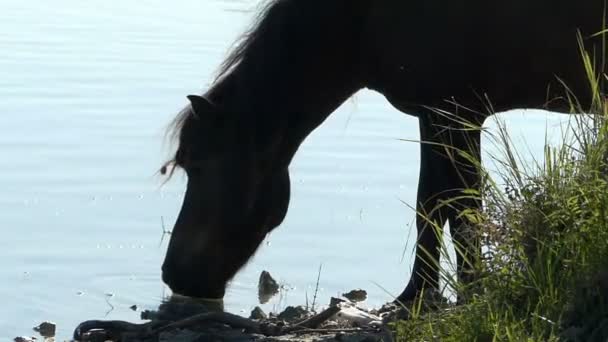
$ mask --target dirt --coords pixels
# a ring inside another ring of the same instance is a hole
[[[289,306],[279,313],[265,313],[259,306],[254,309],[249,317],[243,317],[223,311],[223,303],[216,301],[202,301],[176,295],[160,305],[157,310],[143,311],[140,316],[146,323],[133,323],[122,321],[85,321],[75,328],[73,341],[90,342],[153,342],[166,341],[187,342],[220,341],[238,342],[243,341],[285,342],[306,341],[350,341],[354,342],[393,341],[392,333],[385,323],[398,319],[407,318],[407,312],[400,305],[388,304],[377,310],[367,311],[356,304],[366,299],[367,293],[363,290],[357,289],[346,293],[340,298],[332,298],[325,308],[317,310],[302,306]],[[268,272],[262,272],[259,283],[258,293],[261,304],[278,293],[279,285]],[[23,342],[32,341],[54,341],[56,326],[50,322],[43,322],[34,328],[42,338],[28,337],[18,337],[13,340]],[[134,305],[133,310],[138,310]]]
[[[250,317],[244,317],[220,311],[210,311],[207,306],[199,302],[186,301],[182,298],[178,301],[169,301],[161,304],[157,310],[142,312],[142,318],[148,322],[140,324],[118,321],[84,321],[76,330],[77,341],[87,342],[108,341],[132,342],[173,341],[181,342],[222,341],[236,342],[245,341],[262,341],[266,342],[285,341],[351,341],[355,342],[392,341],[392,334],[383,321],[383,317],[391,316],[390,312],[371,312],[358,307],[356,303],[344,298],[334,299],[325,309],[316,311],[300,306],[286,308],[280,313],[265,313],[258,307],[253,310]]]

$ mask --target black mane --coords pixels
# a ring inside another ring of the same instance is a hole
[[[287,3],[294,0],[268,0],[262,5],[249,29],[238,38],[230,52],[221,65],[215,83],[220,82],[222,78],[234,71],[234,68],[238,67],[240,63],[253,53],[260,51],[260,47],[265,47],[267,42],[265,38],[268,32],[272,32],[271,28],[284,16]]]
[[[237,39],[233,47],[221,65],[214,81],[209,90],[202,96],[212,103],[216,100],[214,95],[220,93],[223,88],[227,86],[226,81],[229,76],[239,71],[245,62],[252,59],[269,58],[267,46],[271,46],[276,49],[277,40],[289,34],[279,34],[275,27],[284,23],[288,13],[288,9],[295,0],[269,0],[262,5],[251,27]],[[182,129],[187,122],[195,116],[189,104],[177,114],[177,115],[170,123],[167,130],[167,135],[172,143],[178,143],[177,150],[172,158],[163,164],[160,170],[161,175],[166,175],[170,178],[178,164],[176,160],[176,155],[180,149]],[[292,25],[281,25],[286,28]]]

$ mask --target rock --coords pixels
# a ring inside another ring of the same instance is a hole
[[[398,304],[393,302],[388,302],[390,303],[385,303],[382,307],[376,310],[372,310],[370,313],[374,315],[381,316],[384,323],[390,323],[399,320],[405,320],[409,319],[409,311],[404,307]]]
[[[129,307],[131,308],[130,309],[133,311],[137,311],[138,309],[137,305],[133,305]]]
[[[267,319],[267,316],[262,309],[258,306],[256,306],[252,311],[249,318],[252,319],[259,320],[263,319]]]
[[[34,337],[19,336],[21,337],[16,337],[14,338],[14,342],[32,342],[36,341],[36,338]]]
[[[339,323],[335,321],[331,320],[328,320],[322,324],[322,328],[325,329],[339,329],[340,327]]]
[[[56,323],[46,321],[33,328],[36,331],[43,337],[47,338],[50,337],[54,337],[56,333]]]
[[[367,298],[367,293],[365,290],[359,289],[354,289],[356,290],[351,290],[350,292],[342,294],[342,296],[354,302],[361,302],[366,300]]]
[[[346,302],[344,299],[333,297],[331,297],[329,306],[331,307],[338,306],[338,305]]]
[[[374,325],[378,325],[378,326],[382,324],[382,318],[378,316],[371,314],[357,308],[353,307],[345,306],[347,307],[342,307],[340,311],[334,316],[335,318],[347,321],[352,324],[360,327]]]
[[[288,306],[284,311],[279,314],[277,318],[281,320],[285,321],[289,323],[296,322],[304,319],[308,317],[309,313],[308,311],[301,306],[294,307],[292,306]]]
[[[82,335],[80,341],[85,342],[101,342],[112,341],[112,338],[110,334],[106,331],[102,329],[91,329]]]
[[[276,280],[271,276],[269,272],[263,270],[260,275],[258,286],[258,296],[260,304],[264,304],[268,302],[271,298],[279,292],[280,287]]]

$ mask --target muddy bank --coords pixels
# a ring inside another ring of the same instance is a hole
[[[257,307],[246,317],[224,312],[213,307],[212,303],[203,303],[181,297],[175,297],[159,306],[158,310],[142,312],[142,317],[147,323],[137,324],[121,321],[87,321],[80,324],[75,330],[74,340],[86,342],[109,341],[131,341],[136,342],[169,341],[191,342],[200,341],[392,341],[392,333],[385,323],[391,318],[393,313],[388,310],[382,312],[365,310],[359,307],[356,301],[345,298],[335,298],[322,309],[317,310],[303,306],[289,307],[277,314],[273,313],[267,314]],[[359,290],[350,293],[352,298],[359,299],[364,291]]]
[[[74,329],[73,341],[92,342],[104,341],[127,342],[177,341],[181,342],[212,341],[392,341],[393,335],[387,324],[399,316],[403,317],[403,308],[395,305],[386,305],[380,310],[365,310],[359,304],[367,299],[367,292],[358,288],[335,298],[331,298],[331,303],[315,303],[316,293],[311,304],[300,306],[290,306],[278,313],[266,313],[258,306],[246,317],[224,312],[222,301],[205,301],[179,296],[171,296],[155,310],[142,311],[141,318],[145,323],[134,323],[123,321],[104,321],[96,320],[84,321]],[[262,272],[259,279],[258,290],[258,298],[261,305],[280,292],[280,286],[268,272]],[[55,325],[50,322],[45,322],[34,329],[39,333],[40,337],[16,337],[15,341],[23,342],[34,341],[54,341]]]

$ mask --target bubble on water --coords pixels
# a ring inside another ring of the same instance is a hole
[[[82,291],[77,291],[76,294],[78,296],[83,296],[85,293]]]

